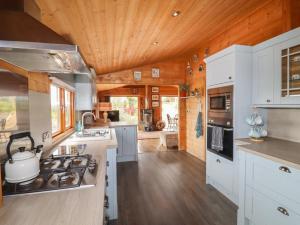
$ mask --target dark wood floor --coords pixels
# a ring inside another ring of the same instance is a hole
[[[133,162],[118,164],[118,191],[119,219],[116,225],[236,225],[236,207],[229,201],[210,186],[205,184],[205,164],[199,160],[183,152],[173,151],[158,151],[139,154],[139,159],[138,163]]]

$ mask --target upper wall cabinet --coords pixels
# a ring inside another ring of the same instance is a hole
[[[207,86],[211,86],[215,85],[229,82],[233,82],[235,74],[234,71],[234,54],[228,54],[215,60],[210,63],[207,64]]]
[[[250,72],[251,74],[251,67],[249,70],[247,65],[251,65],[251,56],[252,52],[252,48],[248,46],[236,45],[227,48],[205,59],[207,71],[207,84],[206,82],[207,87],[229,85],[238,82],[239,79],[247,73]],[[238,73],[238,78],[237,76]]]
[[[300,36],[283,43],[275,47],[275,72],[276,70],[275,76],[277,77],[276,82],[277,98],[279,99],[280,104],[300,104]],[[278,97],[280,93],[279,98]]]
[[[273,104],[274,102],[274,66],[274,52],[272,47],[267,48],[254,53],[253,56],[253,93],[253,104],[261,104],[259,105],[268,104]]]
[[[253,86],[252,101],[254,106],[259,107],[295,108],[300,107],[300,28],[296,29],[264,42],[254,47],[253,52]]]

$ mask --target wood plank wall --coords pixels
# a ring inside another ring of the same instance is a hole
[[[199,88],[202,93],[205,93],[206,79],[205,69],[202,73],[198,71],[200,64],[205,65],[203,61],[206,48],[210,55],[234,44],[249,45],[254,45],[297,27],[300,26],[300,20],[298,19],[300,14],[299,5],[300,1],[292,0],[272,0],[262,7],[256,10],[235,23],[217,35],[213,37],[205,43],[201,45],[199,49],[191,53],[186,59],[186,60],[191,62],[193,70],[193,75],[191,76],[187,75],[187,81],[191,86],[191,88]],[[187,108],[188,112],[186,116],[187,123],[186,128],[186,133],[187,151],[193,155],[205,161],[206,157],[205,152],[205,137],[198,139],[195,136],[194,125],[190,125],[190,120],[195,122],[197,113],[197,102],[191,99],[192,100],[187,100]],[[202,112],[206,112],[205,104],[206,100],[204,94],[201,99],[202,103]],[[193,62],[192,57],[195,53],[199,58],[198,62]],[[205,113],[203,113],[203,122],[205,125]],[[295,5],[299,7],[297,12]],[[293,3],[293,9],[291,8]]]
[[[5,61],[0,59],[0,68],[3,69],[13,72],[28,78],[28,86],[29,90],[37,92],[45,93],[49,93],[50,89],[50,81],[48,77],[48,73],[30,72],[27,71],[21,68],[8,63]]]
[[[185,63],[184,59],[180,58],[169,60],[149,65],[147,65],[126,70],[119,71],[106,74],[101,74],[97,76],[97,83],[102,84],[117,84],[140,85],[176,85],[180,84],[185,83]],[[160,78],[152,78],[152,68],[160,68]],[[134,71],[142,71],[142,79],[139,81],[134,80],[133,75]]]

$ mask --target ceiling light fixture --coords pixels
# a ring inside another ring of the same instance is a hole
[[[171,15],[174,17],[176,17],[180,15],[181,13],[181,12],[177,10],[173,10]]]

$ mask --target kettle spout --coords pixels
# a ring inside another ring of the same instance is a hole
[[[38,159],[39,160],[40,160],[43,152],[42,149],[43,145],[38,145],[36,148],[36,156]]]

